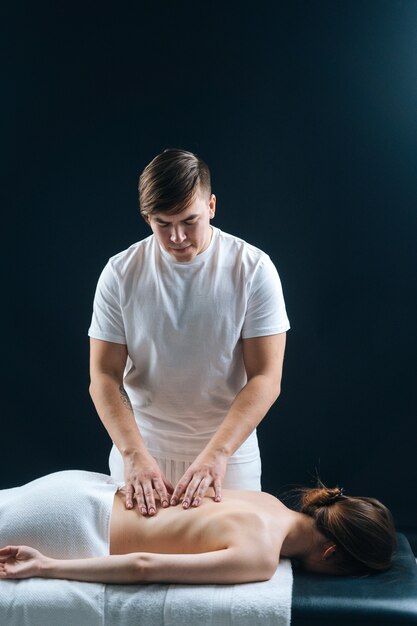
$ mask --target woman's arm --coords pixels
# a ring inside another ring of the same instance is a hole
[[[31,576],[118,584],[147,583],[176,583],[207,584],[240,583],[267,580],[274,574],[278,562],[267,551],[251,550],[246,551],[240,547],[230,547],[217,551],[195,554],[171,554],[137,553],[82,559],[66,560],[52,559],[31,548],[24,546],[9,546],[0,550],[0,578],[27,578]]]

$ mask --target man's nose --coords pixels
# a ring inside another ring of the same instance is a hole
[[[171,228],[170,240],[174,243],[179,243],[183,242],[186,238],[186,235],[184,231],[184,228],[180,226],[176,226]]]

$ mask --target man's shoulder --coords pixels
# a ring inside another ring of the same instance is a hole
[[[138,261],[149,251],[153,244],[154,236],[151,235],[148,237],[132,244],[127,248],[115,254],[109,258],[108,265],[117,273],[124,273],[137,264]]]
[[[269,257],[264,251],[240,237],[223,231],[219,230],[218,237],[220,247],[221,246],[239,257],[243,255],[254,261],[258,261]]]

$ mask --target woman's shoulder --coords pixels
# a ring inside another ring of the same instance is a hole
[[[223,489],[223,500],[240,500],[244,502],[262,504],[273,506],[282,507],[286,508],[280,500],[271,494],[267,492],[262,491],[246,490],[239,490]]]
[[[291,523],[293,512],[287,507],[277,498],[266,492],[231,490],[224,490],[223,495],[223,502],[228,510],[229,516],[236,518],[241,516],[244,525],[247,529],[256,530],[261,533],[264,531],[264,536],[273,536],[275,541],[281,543]]]

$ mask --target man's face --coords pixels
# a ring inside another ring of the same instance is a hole
[[[214,194],[209,195],[198,190],[189,206],[178,214],[170,215],[163,213],[154,213],[148,217],[148,222],[159,244],[178,262],[188,262],[192,260],[209,246],[211,240],[212,232],[209,221],[214,217],[216,200]]]

